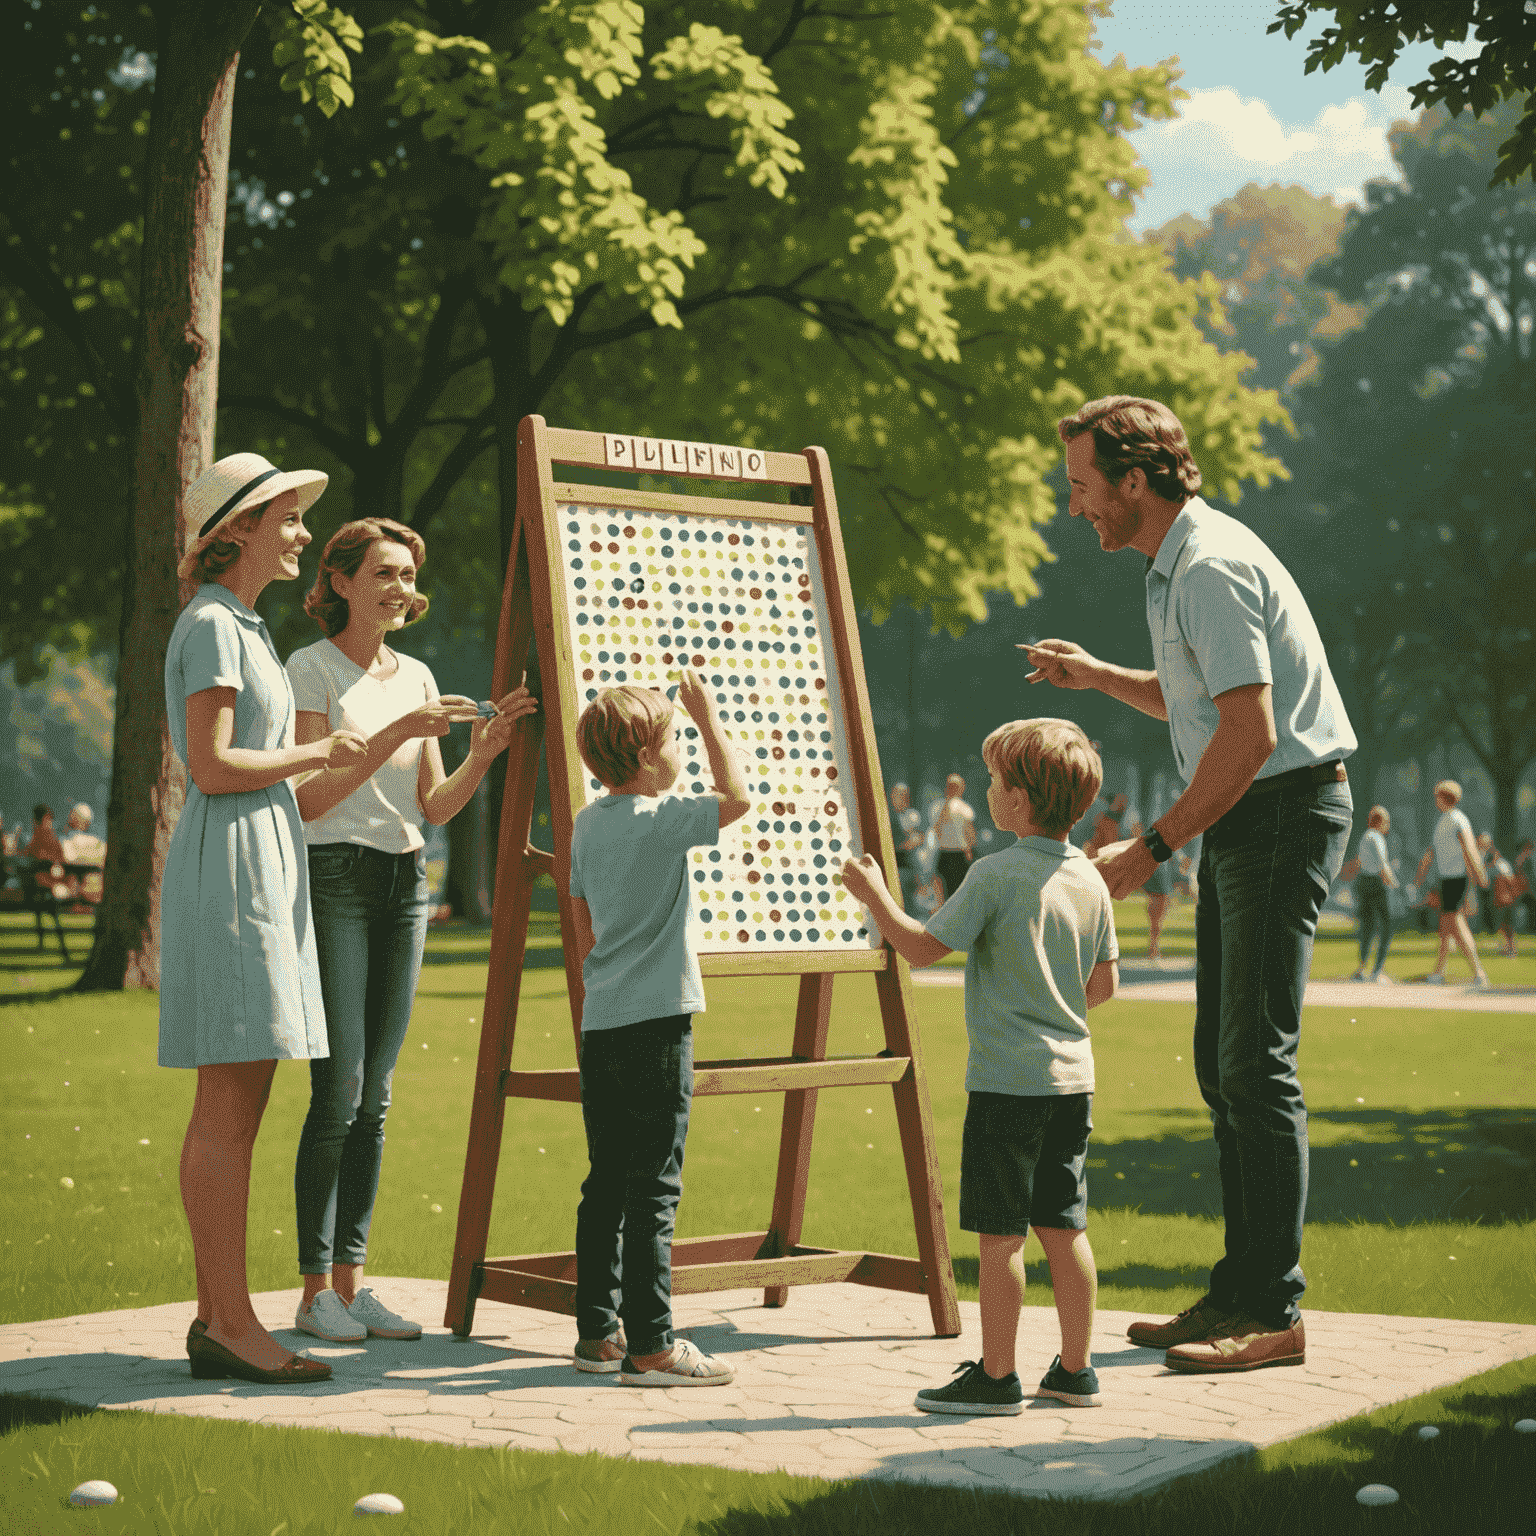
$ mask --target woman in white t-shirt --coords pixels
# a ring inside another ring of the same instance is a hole
[[[1362,838],[1355,858],[1340,871],[1342,879],[1353,879],[1358,923],[1359,966],[1349,979],[1353,981],[1372,980],[1381,984],[1390,984],[1392,979],[1383,969],[1392,934],[1392,926],[1386,891],[1399,885],[1391,864],[1386,837],[1391,825],[1390,814],[1384,806],[1376,805],[1368,813],[1368,829]],[[1371,969],[1369,962],[1373,938],[1377,941],[1375,966]]]
[[[415,587],[426,549],[418,533],[397,522],[381,518],[348,522],[330,539],[305,606],[328,638],[294,653],[286,663],[297,707],[296,736],[301,745],[343,727],[367,739],[367,755],[357,766],[314,773],[296,789],[307,845],[310,890],[331,1055],[311,1061],[311,1103],[300,1140],[295,1178],[300,1273],[305,1287],[295,1326],[332,1341],[420,1337],[421,1327],[389,1311],[368,1288],[359,1290],[379,1176],[393,1071],[408,1027],[423,954],[429,910],[422,820],[442,825],[468,802],[495,757],[509,744],[514,721],[537,707],[523,686],[500,700],[495,718],[480,721],[473,698],[440,694],[428,666],[386,645],[386,636],[425,614],[428,600]],[[451,776],[446,775],[437,739],[460,721],[475,721],[469,756]]]
[[[1436,866],[1440,894],[1439,949],[1436,966],[1427,981],[1445,985],[1449,948],[1453,939],[1473,969],[1475,986],[1488,986],[1488,978],[1480,961],[1470,929],[1460,909],[1465,896],[1469,876],[1486,888],[1489,879],[1477,849],[1471,823],[1458,808],[1462,793],[1459,783],[1446,779],[1435,786],[1435,802],[1441,814],[1416,874],[1416,884],[1423,886],[1432,858]]]

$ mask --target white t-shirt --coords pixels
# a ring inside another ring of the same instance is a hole
[[[298,710],[325,715],[329,730],[349,729],[367,738],[440,694],[430,669],[423,662],[391,650],[398,666],[390,677],[378,678],[355,664],[328,638],[292,653],[286,665]],[[375,772],[371,778],[322,816],[304,824],[306,844],[355,843],[396,855],[424,847],[418,784],[423,738],[411,738]]]
[[[1389,861],[1387,845],[1384,837],[1378,829],[1371,828],[1362,837],[1358,852],[1361,873],[1370,876],[1381,877],[1383,870]]]
[[[973,809],[959,796],[946,799],[934,823],[939,850],[965,851],[969,845],[967,830],[969,824],[974,823],[975,815]]]
[[[1462,830],[1471,838],[1472,828],[1469,819],[1459,809],[1454,807],[1442,814],[1435,828],[1432,839],[1439,879],[1453,879],[1467,876],[1469,872],[1460,838]]]

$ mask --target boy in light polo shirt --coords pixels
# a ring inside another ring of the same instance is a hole
[[[995,826],[1018,834],[1018,843],[972,863],[962,885],[922,927],[894,905],[872,856],[844,864],[843,882],[870,910],[884,938],[914,966],[928,966],[957,949],[966,951],[965,1004],[969,1051],[966,1082],[969,1098],[962,1143],[960,1227],[979,1235],[982,1360],[962,1362],[952,1383],[917,1393],[920,1410],[968,1415],[1020,1413],[1025,1399],[1015,1368],[1016,1337],[1024,1286],[1023,1247],[1033,1224],[1050,1266],[1062,1348],[1033,1396],[1086,1407],[1102,1402],[1090,1350],[1097,1280],[1087,1233],[1085,1164],[1094,1080],[1086,1012],[1114,995],[1118,983],[1117,948],[1110,897],[1102,878],[1067,834],[1099,793],[1102,764],[1083,732],[1069,720],[1040,719],[1008,723],[990,734],[981,749],[991,777],[987,803]]]
[[[590,1166],[576,1215],[576,1369],[618,1375],[623,1386],[719,1386],[732,1380],[733,1369],[672,1335],[671,1252],[693,1082],[692,1014],[705,1009],[701,975],[692,940],[687,855],[692,847],[716,845],[720,831],[748,811],[745,780],[695,671],[683,670],[677,698],[698,725],[717,791],[711,795],[660,799],[676,780],[682,763],[670,703],[661,693],[632,686],[604,689],[581,715],[576,731],[580,756],[609,793],[576,814],[571,843],[569,892],[584,980],[580,1087]]]

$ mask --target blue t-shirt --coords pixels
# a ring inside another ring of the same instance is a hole
[[[927,931],[951,949],[966,951],[965,1008],[969,1047],[966,1090],[1026,1096],[1065,1095],[1093,1091],[1094,1079],[1085,990],[1095,964],[1119,958],[1110,897],[1102,877],[1079,848],[1047,837],[1029,835],[1002,851],[973,861],[959,889],[926,923]]]
[[[1162,690],[1178,772],[1189,782],[1220,720],[1214,699],[1236,687],[1269,683],[1278,743],[1258,773],[1258,779],[1348,756],[1357,744],[1314,621],[1300,589],[1282,563],[1248,527],[1194,497],[1187,502],[1170,527],[1146,572],[1146,606],[1156,672]]]
[[[691,848],[718,844],[720,800],[714,796],[691,798],[607,795],[578,812],[573,824],[569,896],[588,903],[595,942],[584,963],[583,1032],[620,1027],[645,1020],[705,1011],[703,985],[693,938],[687,855]]]

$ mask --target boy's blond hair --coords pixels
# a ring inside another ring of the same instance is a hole
[[[1069,831],[1095,800],[1103,781],[1102,761],[1083,731],[1072,721],[1054,718],[1012,721],[994,730],[982,744],[983,761],[1008,789],[1024,790],[1031,807],[1030,820],[1043,835],[1057,835]]]
[[[577,747],[585,764],[604,785],[610,788],[631,782],[639,772],[642,751],[659,751],[671,726],[673,705],[664,695],[632,684],[602,690],[580,715],[576,730]]]
[[[1384,806],[1376,805],[1370,808],[1368,816],[1368,826],[1384,831],[1390,829],[1390,814]]]
[[[1442,797],[1446,798],[1453,806],[1459,804],[1463,794],[1461,785],[1456,781],[1447,779],[1437,783],[1434,788],[1434,794],[1437,798]]]

